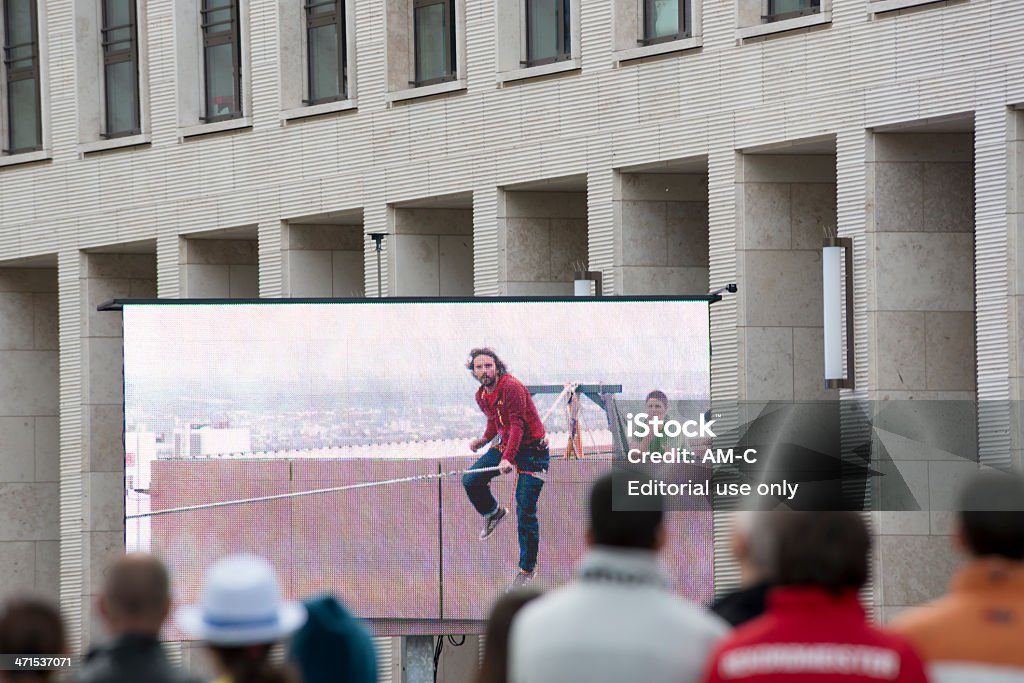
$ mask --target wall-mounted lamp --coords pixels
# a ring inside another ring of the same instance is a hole
[[[377,264],[377,294],[378,298],[383,298],[382,283],[382,262],[382,243],[387,233],[369,233],[375,244],[375,248]]]
[[[822,257],[824,318],[824,375],[826,388],[854,389],[854,361],[852,305],[853,299],[852,272],[852,239],[832,237],[824,240]],[[843,328],[845,322],[847,368],[843,368]]]
[[[594,292],[596,296],[602,296],[602,273],[598,271],[581,270],[574,273],[574,296],[590,296],[591,286],[592,282],[594,285]]]

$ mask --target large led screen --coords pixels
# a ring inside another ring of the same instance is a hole
[[[277,568],[286,594],[298,598],[332,590],[359,614],[391,633],[427,632],[449,620],[483,620],[494,599],[507,589],[521,562],[536,563],[536,582],[551,587],[567,582],[585,551],[588,488],[623,447],[618,426],[627,407],[643,406],[652,391],[665,395],[668,412],[710,400],[709,306],[706,300],[605,298],[573,300],[359,301],[304,303],[219,303],[174,301],[124,304],[126,547],[156,552],[169,563],[180,601],[198,600],[204,568],[225,553],[245,551],[267,557]],[[487,419],[476,399],[477,390],[495,402],[499,422],[517,411],[534,411],[538,423],[520,431],[519,466],[546,441],[550,462],[546,471],[501,473],[490,481],[491,500],[476,487],[472,501],[462,476],[490,447],[470,448],[486,436]],[[668,514],[669,544],[663,560],[677,592],[704,603],[712,596],[711,512],[691,511]],[[471,349],[492,348],[506,373],[466,368]],[[480,540],[481,513],[492,501],[509,511],[490,537]]]

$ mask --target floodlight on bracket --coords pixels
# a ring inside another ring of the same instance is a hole
[[[387,233],[368,233],[374,242],[377,262],[377,288],[378,298],[383,298],[382,281],[382,244]]]

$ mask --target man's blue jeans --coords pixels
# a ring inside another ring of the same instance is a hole
[[[519,473],[515,494],[520,554],[519,568],[530,573],[536,568],[539,542],[539,524],[537,514],[537,503],[549,465],[549,453],[547,447],[535,444],[528,446],[521,446],[517,455]],[[479,514],[486,516],[496,511],[499,506],[489,487],[490,481],[501,473],[496,472],[473,473],[464,475],[462,481],[471,502]],[[497,466],[501,459],[501,451],[492,447],[473,464],[472,469],[478,469]]]

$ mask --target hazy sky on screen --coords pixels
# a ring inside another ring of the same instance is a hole
[[[125,378],[129,384],[172,381],[209,383],[211,387],[235,381],[267,385],[300,382],[315,386],[347,386],[353,391],[385,381],[399,391],[446,394],[471,390],[477,385],[464,366],[470,348],[491,345],[518,378],[528,384],[577,382],[624,384],[623,398],[641,397],[652,388],[661,388],[673,398],[705,398],[709,392],[709,324],[707,302],[567,302],[513,302],[436,303],[127,305],[124,309]]]

